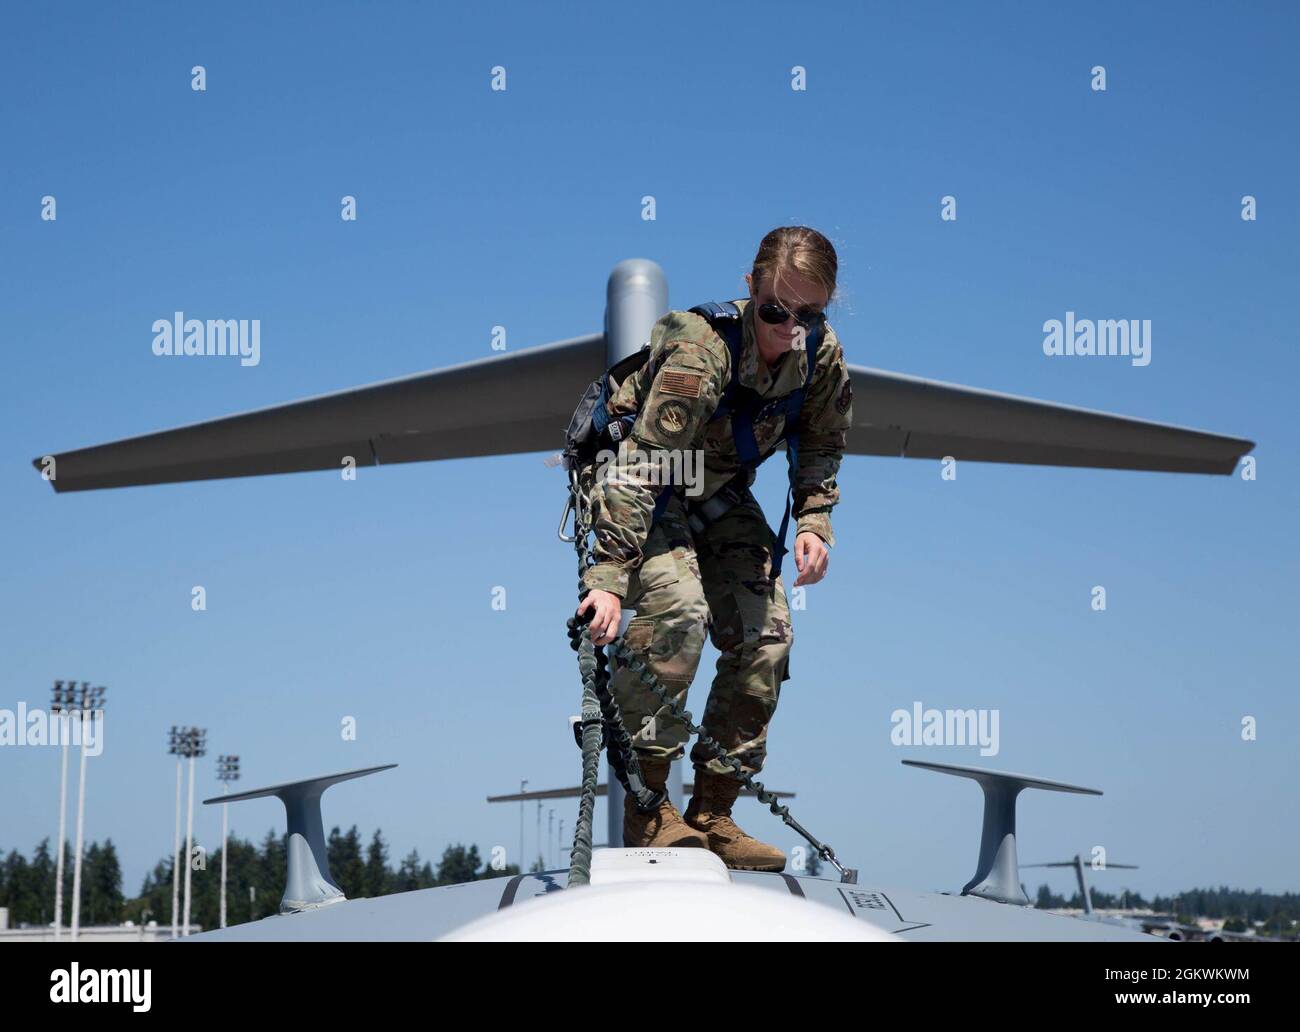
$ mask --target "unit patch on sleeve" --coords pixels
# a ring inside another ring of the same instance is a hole
[[[679,401],[666,401],[659,407],[655,421],[655,425],[659,432],[667,437],[673,437],[681,433],[687,426],[690,420],[690,412],[686,405]]]
[[[842,415],[847,412],[852,401],[852,393],[851,382],[846,374],[845,378],[838,396],[835,403],[835,409]]]

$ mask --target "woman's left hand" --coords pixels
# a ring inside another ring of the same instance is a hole
[[[794,547],[795,564],[800,572],[793,586],[816,583],[824,577],[829,564],[829,550],[820,536],[813,532],[807,531],[797,535]]]

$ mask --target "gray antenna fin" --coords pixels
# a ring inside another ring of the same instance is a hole
[[[1016,842],[1016,801],[1020,792],[1027,788],[1081,794],[1102,795],[1100,790],[1015,773],[965,766],[909,760],[902,760],[903,764],[969,778],[980,784],[984,794],[984,811],[979,860],[975,876],[962,888],[962,894],[1028,907],[1030,901],[1020,884]]]
[[[1085,874],[1085,863],[1081,854],[1076,854],[1072,860],[1024,865],[1021,867],[1069,867],[1074,869],[1085,914],[1092,914],[1094,910],[1089,886]],[[1124,869],[1137,869],[1137,865],[1107,862],[1097,869],[1104,870],[1111,868]]]
[[[285,889],[280,905],[280,914],[296,913],[344,901],[346,896],[330,875],[320,802],[324,790],[337,783],[394,768],[398,764],[387,764],[306,779],[203,800],[208,805],[275,796],[285,805],[288,835],[288,866]]]

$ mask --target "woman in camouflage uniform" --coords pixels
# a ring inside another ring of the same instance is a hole
[[[624,638],[683,706],[708,633],[720,655],[701,726],[752,774],[762,769],[767,729],[788,673],[793,631],[781,576],[771,577],[775,537],[749,487],[752,477],[739,463],[729,415],[710,421],[731,378],[731,353],[707,319],[695,313],[671,310],[653,326],[650,359],[620,385],[609,404],[612,417],[636,412],[635,423],[593,490],[594,564],[584,574],[586,593],[577,613],[594,610],[590,632],[597,645],[617,636],[623,606],[636,609]],[[807,227],[781,227],[765,236],[746,281],[750,298],[735,302],[743,311],[739,382],[767,398],[780,398],[805,385],[808,360],[804,335],[820,322],[836,288],[837,256],[825,236]],[[817,583],[826,575],[833,538],[829,513],[840,497],[836,479],[851,418],[852,391],[842,350],[832,328],[825,324],[812,377],[798,415],[799,448],[794,494],[796,587]],[[629,795],[625,801],[625,846],[705,846],[734,868],[780,871],[786,862],[782,851],[748,836],[729,816],[742,784],[730,769],[695,745],[695,791],[684,816],[666,799],[655,811],[640,813]],[[671,760],[683,755],[687,733],[625,669],[611,679],[648,786],[663,789]],[[700,470],[698,493],[676,490],[657,521],[652,516],[661,485],[670,482],[669,462],[693,450],[703,463],[674,467]],[[759,455],[765,458],[781,439],[786,417],[779,412],[753,424]],[[737,502],[706,526],[696,507],[719,492]]]

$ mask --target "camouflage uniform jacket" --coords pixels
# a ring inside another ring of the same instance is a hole
[[[629,438],[620,443],[618,454],[598,471],[592,491],[593,564],[583,575],[583,586],[626,597],[630,572],[638,567],[651,528],[654,505],[663,484],[683,484],[683,469],[697,479],[689,490],[679,485],[678,495],[697,502],[707,498],[743,470],[738,460],[729,416],[710,422],[731,376],[729,347],[703,316],[671,310],[656,322],[651,335],[649,360],[619,386],[609,403],[612,416],[637,412]],[[798,468],[792,510],[799,532],[812,531],[833,547],[830,511],[840,496],[836,479],[852,418],[852,390],[842,348],[829,323],[818,349],[817,365],[800,411]],[[735,302],[742,310],[743,339],[739,382],[767,397],[778,398],[801,386],[807,375],[807,350],[791,350],[770,370],[759,354],[754,335],[752,307],[747,299]],[[779,413],[753,422],[759,454],[765,459],[779,441],[786,417]],[[669,460],[694,452],[685,462]]]

